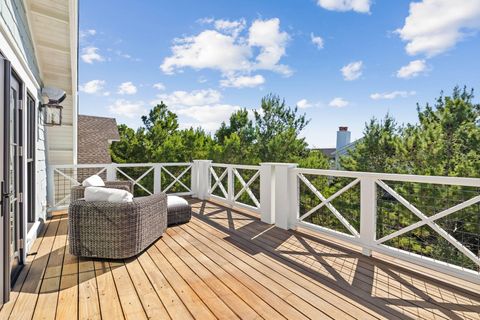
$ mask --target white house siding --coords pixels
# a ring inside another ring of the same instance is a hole
[[[24,90],[23,95],[25,98],[28,91],[38,103],[40,96],[41,81],[39,74],[39,69],[36,60],[25,12],[22,0],[0,0],[0,49],[2,53],[7,59],[11,61],[12,67],[24,83]],[[42,222],[46,217],[46,158],[45,130],[40,113],[37,109],[39,117],[37,122],[36,147],[36,194],[35,198],[36,204],[36,223],[32,226],[27,235],[27,223],[24,224],[24,234],[26,234],[24,255],[26,255],[41,226]],[[26,121],[28,109],[25,106],[26,100],[23,101],[25,113],[23,129],[25,130],[23,135],[24,139],[23,144],[25,147],[27,142]],[[27,221],[27,205],[28,198],[24,196],[24,221]],[[27,166],[26,157],[24,157],[23,172],[27,173]]]

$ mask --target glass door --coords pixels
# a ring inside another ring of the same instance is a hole
[[[13,283],[18,273],[21,262],[20,248],[21,230],[21,216],[20,212],[19,199],[21,187],[21,160],[20,156],[21,126],[21,107],[20,109],[21,87],[19,81],[12,75],[10,79],[10,97],[8,121],[8,125],[9,129],[6,146],[5,150],[9,150],[8,159],[6,165],[8,172],[6,176],[8,199],[9,231],[10,257],[11,283]]]

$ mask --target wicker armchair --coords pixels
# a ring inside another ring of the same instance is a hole
[[[108,188],[112,188],[125,190],[129,192],[133,193],[133,186],[134,186],[132,181],[105,181],[105,187]],[[71,196],[70,201],[72,202],[76,200],[84,198],[84,195],[85,187],[81,186],[76,186],[72,187],[71,192]]]
[[[143,197],[135,198],[132,203],[88,202],[81,199],[71,202],[68,215],[69,243],[70,253],[77,256],[116,259],[123,259],[131,257],[139,253],[159,238],[167,228],[167,196],[163,193]]]

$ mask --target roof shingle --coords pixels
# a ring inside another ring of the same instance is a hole
[[[120,139],[115,118],[111,118],[83,115],[78,115],[78,150],[77,161],[79,164],[96,163],[110,163],[112,162],[109,150],[109,146],[111,142]]]

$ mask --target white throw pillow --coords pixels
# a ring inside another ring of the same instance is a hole
[[[174,208],[182,206],[188,205],[188,201],[183,198],[178,196],[167,196],[167,207],[170,208]]]
[[[85,190],[84,197],[86,202],[105,201],[113,203],[124,203],[133,202],[133,194],[125,190],[109,188],[99,187],[87,187]]]
[[[87,187],[100,187],[105,186],[105,184],[101,177],[97,175],[93,175],[83,181],[82,186]]]

